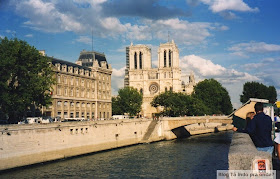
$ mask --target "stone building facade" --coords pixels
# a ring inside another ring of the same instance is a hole
[[[52,96],[53,100],[51,106],[44,110],[44,114],[47,116],[55,117],[59,116],[65,119],[108,119],[112,116],[111,93],[111,77],[112,69],[110,64],[108,64],[104,54],[93,51],[82,51],[76,63],[72,63],[54,58],[51,58],[53,67],[55,74],[56,83],[53,87]]]
[[[181,69],[179,63],[179,51],[177,46],[172,39],[172,41],[160,45],[158,51],[158,63],[157,68],[152,68],[151,50],[148,46],[144,45],[134,45],[132,44],[128,47],[126,47],[126,68],[125,73],[124,86],[130,86],[135,88],[143,94],[143,102],[141,114],[145,117],[152,117],[153,113],[158,113],[160,109],[157,109],[151,106],[150,103],[155,96],[166,91],[183,92],[190,94],[192,93],[195,83],[194,76],[192,72],[188,79],[188,82],[182,82],[181,77]]]

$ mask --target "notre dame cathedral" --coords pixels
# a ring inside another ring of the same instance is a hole
[[[155,96],[166,91],[170,90],[176,92],[183,92],[187,94],[191,94],[195,85],[195,81],[193,73],[191,73],[187,81],[181,81],[181,70],[179,62],[179,51],[176,45],[173,40],[171,41],[160,45],[158,51],[158,64],[157,68],[152,68],[151,50],[148,46],[144,45],[135,45],[131,44],[130,46],[126,47],[126,68],[125,73],[124,86],[130,86],[135,88],[143,94],[143,102],[141,114],[144,117],[152,117],[154,113],[158,113],[160,109],[155,108],[150,105],[150,103]]]

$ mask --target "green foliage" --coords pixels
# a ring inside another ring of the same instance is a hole
[[[277,94],[276,90],[274,86],[270,86],[268,87],[261,83],[256,82],[252,81],[254,82],[246,82],[243,86],[243,91],[241,96],[240,94],[240,101],[243,103],[247,102],[250,98],[268,99],[270,102],[271,103],[275,103],[277,100]]]
[[[112,110],[113,115],[118,114],[123,114],[128,113],[130,117],[131,116],[134,116],[138,114],[141,110],[141,106],[143,101],[143,97],[142,94],[137,91],[137,89],[130,87],[124,87],[126,88],[119,89],[117,97],[113,97],[112,100]]]
[[[193,97],[194,96],[191,96],[191,100],[188,108],[189,110],[187,114],[189,116],[200,116],[207,115],[211,114],[210,110],[206,104],[201,100]]]
[[[177,93],[170,91],[161,94],[155,97],[151,103],[152,107],[159,107],[159,106],[163,107],[163,112],[162,110],[161,115],[174,117],[187,115],[188,116],[198,116],[214,114],[230,114],[232,111],[232,106],[229,95],[227,91],[220,83],[213,79],[207,79],[201,82],[196,85],[194,89],[194,93],[190,96],[183,93]]]
[[[233,109],[230,99],[230,97],[226,89],[217,81],[213,79],[204,79],[206,80],[200,82],[195,86],[194,90],[193,97],[202,101],[209,109],[210,114],[230,114],[232,111],[232,107]]]
[[[15,123],[22,119],[25,115],[26,111],[34,105],[38,107],[45,106],[51,103],[51,96],[50,94],[51,86],[54,82],[53,73],[49,63],[49,59],[41,55],[39,51],[27,44],[27,42],[16,39],[10,40],[6,38],[0,40],[0,110],[4,115],[8,117],[10,123]]]
[[[202,115],[209,114],[209,109],[205,106],[203,102],[198,99],[196,99],[191,96],[187,95],[183,93],[176,93],[171,91],[167,91],[167,92],[159,94],[157,97],[156,95],[151,103],[152,107],[159,107],[159,106],[163,107],[163,112],[162,110],[161,115],[175,117],[189,115],[187,116],[194,115]]]
[[[117,115],[124,114],[124,112],[123,112],[121,107],[118,103],[118,98],[116,97],[112,97],[112,115]]]

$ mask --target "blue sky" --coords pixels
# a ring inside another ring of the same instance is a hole
[[[239,97],[242,92],[243,84],[248,81],[257,81],[267,85],[275,85],[280,98],[280,11],[280,1],[276,0],[140,0],[35,0],[0,0],[0,37],[18,38],[26,41],[40,50],[46,50],[47,55],[73,62],[77,60],[81,50],[92,50],[92,33],[93,35],[93,49],[100,52],[104,52],[108,61],[113,66],[112,83],[112,92],[116,95],[117,89],[123,87],[125,60],[125,47],[131,44],[148,44],[152,49],[153,61],[156,65],[157,49],[160,43],[168,42],[168,34],[176,43],[180,51],[182,74],[188,74],[193,71],[197,81],[209,78],[215,78],[228,90],[234,107],[240,106]]]

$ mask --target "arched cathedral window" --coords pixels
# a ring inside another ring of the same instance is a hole
[[[172,63],[172,53],[170,49],[169,51],[169,67],[171,67]]]
[[[139,69],[142,69],[142,59],[143,53],[141,51],[139,54]]]
[[[135,51],[134,58],[134,68],[137,69],[137,53]]]
[[[167,64],[166,61],[166,51],[164,51],[164,66],[165,68]]]

